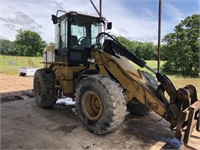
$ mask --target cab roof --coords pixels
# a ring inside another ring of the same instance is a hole
[[[73,17],[83,18],[78,21],[83,20],[91,20],[99,22],[104,22],[105,18],[102,18],[95,16],[85,14],[79,13],[75,11],[72,11],[68,12],[58,17],[58,22],[59,22],[65,19],[66,18],[75,18]]]

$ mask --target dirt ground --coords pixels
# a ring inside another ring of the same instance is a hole
[[[3,93],[16,91],[29,90],[33,88],[33,77],[23,77],[14,75],[10,75],[0,74],[0,93]]]
[[[113,132],[105,135],[97,136],[87,131],[80,122],[76,115],[74,106],[55,105],[52,109],[44,109],[38,108],[33,98],[27,97],[19,98],[14,96],[14,99],[8,101],[2,100],[1,103],[1,149],[74,149],[72,150],[87,149],[99,150],[106,149],[149,149],[153,150],[158,149],[176,149],[181,145],[174,138],[173,140],[174,132],[169,130],[169,123],[163,120],[159,122],[154,122],[149,119],[150,118],[157,120],[161,118],[154,113],[152,111],[149,116],[140,117],[127,114],[126,118],[120,127]],[[20,90],[32,89],[32,77],[27,77],[9,76],[0,75],[0,94],[8,92]],[[196,149],[200,149],[200,133],[195,131],[192,136],[190,143],[190,148],[181,147],[184,149],[189,149],[192,147]]]

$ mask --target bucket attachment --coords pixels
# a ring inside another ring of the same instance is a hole
[[[200,101],[198,101],[196,88],[192,85],[188,85],[183,88],[176,90],[172,82],[164,75],[160,73],[157,73],[156,75],[159,82],[161,82],[161,85],[159,86],[157,91],[161,98],[165,96],[163,96],[164,91],[166,91],[170,97],[170,102],[168,106],[168,108],[166,112],[165,119],[170,122],[171,126],[170,127],[171,130],[176,131],[175,136],[175,137],[181,141],[183,141],[185,145],[188,145],[190,137],[195,128],[199,133],[200,131]],[[163,102],[165,102],[163,98]]]
[[[175,124],[172,125],[172,126],[176,132],[175,135],[175,137],[181,141],[183,141],[185,145],[188,145],[190,137],[195,128],[199,133],[200,129],[200,101],[197,100],[197,92],[195,87],[191,85],[188,85],[183,88],[178,89],[176,93],[174,101],[177,107],[171,107],[173,111],[171,112],[176,112],[178,113],[173,113],[172,118],[177,119]],[[174,111],[174,110],[178,110],[179,111]],[[173,106],[175,105],[170,105]]]
[[[185,145],[188,145],[190,137],[196,126],[196,129],[199,133],[200,131],[200,101],[196,101],[186,109],[183,111],[179,113],[178,118],[176,130],[175,137],[181,141],[183,141]]]

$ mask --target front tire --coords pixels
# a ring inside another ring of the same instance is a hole
[[[122,90],[117,83],[113,81],[109,78],[101,75],[92,75],[90,76],[85,78],[80,81],[76,87],[75,96],[76,107],[77,113],[80,119],[84,125],[89,131],[94,133],[97,134],[104,134],[110,132],[114,130],[123,122],[126,112],[126,106],[123,94],[122,95]]]
[[[56,102],[57,98],[55,96],[54,83],[55,85],[55,74],[52,70],[44,68],[45,69],[40,69],[35,72],[34,79],[34,94],[37,105],[42,108],[52,107]]]

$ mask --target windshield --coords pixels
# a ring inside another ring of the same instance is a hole
[[[86,19],[81,17],[75,17],[71,25],[71,42],[70,44],[72,48],[80,49],[89,48],[93,45],[96,44],[96,38],[99,32],[99,24],[96,20],[89,18]]]

